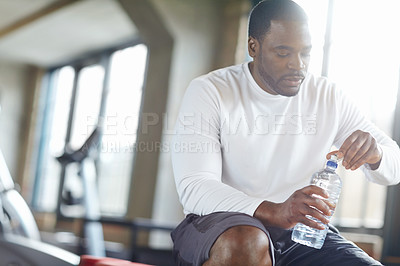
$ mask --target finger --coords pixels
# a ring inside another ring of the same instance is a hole
[[[325,203],[326,204],[327,204],[329,209],[332,211],[334,211],[336,207],[336,204],[331,202],[332,201],[326,200],[323,199],[323,200]]]
[[[299,211],[296,218],[296,222],[300,222],[306,224],[315,228],[315,226],[321,226],[321,222],[325,224],[329,223],[329,220],[320,212],[314,208],[309,206],[306,204],[301,204],[299,207],[298,211]],[[314,222],[313,219],[317,219]]]
[[[355,131],[348,137],[346,139],[339,149],[339,150],[342,154],[346,154],[347,150],[349,149],[352,144],[358,137],[359,132],[357,131]]]
[[[365,155],[369,150],[370,152],[371,144],[371,139],[369,138],[367,138],[363,144],[358,150],[357,152],[354,156],[349,162],[348,160],[348,164],[346,168],[349,169],[354,170],[353,168],[354,164],[360,160],[361,158],[365,158],[364,154]]]
[[[325,225],[320,223],[321,222],[312,220],[305,216],[303,216],[300,220],[299,218],[299,222],[310,227],[320,230],[324,230],[325,229]]]
[[[344,153],[344,155],[342,164],[346,169],[350,169],[349,168],[350,163],[360,148],[364,145],[365,140],[366,139],[360,136],[355,139],[352,138],[352,144],[346,143],[346,151],[343,151],[341,146],[340,150]]]
[[[329,196],[328,192],[324,189],[315,185],[309,185],[300,190],[303,193],[309,196],[315,195],[319,196],[323,198],[329,198]]]
[[[370,149],[360,158],[355,162],[353,164],[350,169],[352,170],[356,170],[357,169],[364,164],[368,162],[370,157],[371,157],[371,152],[372,154],[375,148],[374,147],[370,147]]]
[[[329,222],[328,218],[320,212],[319,211],[312,208],[309,208],[309,210],[307,214],[305,214],[316,219],[324,224],[328,224]]]
[[[306,204],[311,207],[312,210],[316,210],[321,214],[328,216],[331,216],[332,214],[331,209],[331,205],[333,204],[328,205],[326,202],[329,200],[325,200],[315,197],[317,196],[312,196],[312,197],[306,200]]]
[[[327,216],[331,216],[332,204],[327,204],[328,200],[328,197],[324,197],[327,195],[326,191],[319,187],[315,186],[310,186],[305,189],[302,189],[306,191],[306,192],[302,194],[297,194],[302,196],[300,196],[295,199],[296,204],[294,205],[296,206],[292,213],[300,212],[303,216],[309,214],[310,209],[313,210],[317,210],[318,212]],[[315,193],[319,193],[325,196],[323,197]]]
[[[326,159],[328,159],[328,161],[331,157],[331,156],[336,154],[337,158],[340,159],[343,157],[343,153],[338,150],[335,150],[330,152],[326,155]]]

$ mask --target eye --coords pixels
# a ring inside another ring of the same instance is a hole
[[[287,51],[277,51],[277,54],[278,56],[283,58],[288,56],[291,54]]]
[[[304,57],[310,57],[311,49],[306,49],[302,51],[301,56]]]

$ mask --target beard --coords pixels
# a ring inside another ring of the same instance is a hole
[[[260,69],[259,67],[259,75],[262,80],[263,83],[267,89],[267,92],[274,94],[290,97],[297,95],[300,89],[300,87],[304,80],[305,76],[305,72],[303,71],[292,71],[284,75],[283,75],[277,79],[270,75],[264,66],[264,64],[262,64]],[[300,77],[301,81],[299,85],[297,86],[285,86],[285,80],[292,77]]]
[[[284,75],[278,79],[276,81],[267,71],[266,72],[264,67],[261,67],[263,68],[259,70],[259,74],[262,79],[262,81],[266,87],[267,88],[267,92],[278,95],[286,96],[287,97],[291,97],[297,95],[300,89],[300,86],[304,80],[304,74],[299,73],[295,72],[288,74]],[[300,84],[296,87],[284,87],[279,85],[286,79],[292,76],[298,76],[303,78]]]

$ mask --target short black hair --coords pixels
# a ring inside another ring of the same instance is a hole
[[[307,22],[308,18],[304,10],[296,3],[290,0],[265,0],[258,3],[252,10],[250,14],[249,22],[248,27],[248,35],[260,41],[264,38],[265,34],[270,30],[271,20],[279,20],[298,21]]]

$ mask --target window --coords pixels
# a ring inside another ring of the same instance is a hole
[[[55,156],[62,154],[64,149],[68,123],[68,115],[70,111],[70,107],[75,71],[70,65],[57,70],[50,74],[52,78],[48,85],[58,89],[51,89],[47,90],[47,99],[43,124],[44,129],[41,137],[39,155],[39,167],[37,167],[32,205],[38,209],[52,211],[56,208],[56,204],[58,196],[58,190],[56,189],[59,185],[59,176],[61,172],[61,165],[55,160]],[[51,120],[52,125],[48,126],[48,120]]]
[[[393,28],[400,23],[400,18],[397,13],[400,8],[400,2],[396,0],[375,1],[361,0],[344,1],[312,0],[296,0],[308,12],[310,28],[313,39],[313,48],[311,59],[310,71],[316,74],[321,74],[323,57],[328,62],[325,74],[351,97],[365,115],[381,129],[391,137],[392,131],[393,119],[397,96],[399,73],[400,53],[398,48],[400,44],[400,38]],[[386,198],[386,187],[368,182],[360,170],[352,172],[341,168],[339,174],[343,180],[343,189],[339,204],[332,221],[339,226],[355,228],[374,228],[378,229],[383,227]],[[326,26],[328,10],[332,15],[332,21]],[[328,43],[323,42],[326,36]]]
[[[100,209],[103,215],[110,215],[121,216],[125,214],[128,200],[130,182],[135,151],[135,146],[147,57],[147,47],[141,43],[121,49],[109,51],[56,69],[49,73],[50,80],[47,95],[46,107],[39,151],[39,160],[36,175],[33,199],[33,205],[35,209],[52,212],[61,207],[62,214],[76,216],[82,214],[83,208],[78,204],[60,204],[59,195],[68,196],[70,200],[77,200],[81,198],[84,192],[83,184],[79,172],[79,163],[71,163],[64,167],[55,159],[66,151],[74,151],[81,147],[96,127],[100,126],[102,130],[101,144],[97,149],[99,153],[96,160],[96,170]]]
[[[109,91],[107,102],[106,114],[104,124],[104,132],[100,156],[99,171],[99,189],[100,195],[106,195],[112,193],[113,201],[106,197],[100,197],[100,205],[103,212],[111,214],[125,213],[128,200],[128,190],[130,183],[136,141],[142,95],[142,88],[145,72],[145,67],[147,56],[147,48],[143,45],[138,45],[114,53],[111,60]]]

